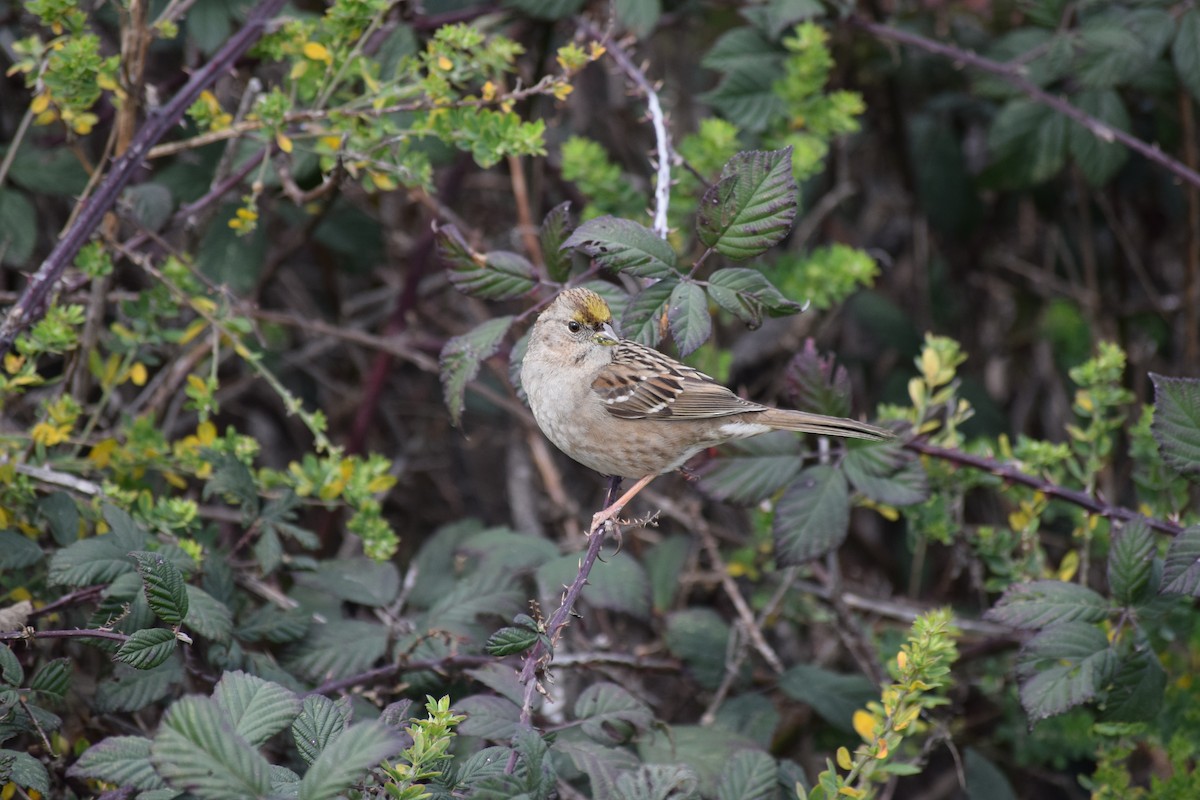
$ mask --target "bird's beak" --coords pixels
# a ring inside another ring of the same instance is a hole
[[[600,327],[593,337],[593,341],[597,344],[604,346],[614,346],[619,343],[619,338],[614,329],[610,323],[602,323]]]

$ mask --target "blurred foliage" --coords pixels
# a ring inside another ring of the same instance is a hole
[[[0,364],[0,795],[32,797],[554,797],[672,798],[925,797],[940,782],[959,782],[969,798],[1197,796],[1200,516],[1200,381],[1200,195],[1195,104],[1200,94],[1200,10],[1172,3],[895,5],[878,21],[806,0],[756,2],[511,0],[497,4],[344,0],[290,7],[230,70],[210,70],[255,7],[250,1],[106,5],[40,0],[0,4],[7,102],[0,106],[0,292],[13,307],[39,263],[55,289]],[[772,433],[703,456],[687,486],[660,478],[620,548],[581,575],[581,522],[599,502],[599,479],[545,449],[515,384],[528,321],[564,285],[601,291],[628,337],[669,349],[757,399],[851,417],[874,405],[898,439],[874,445]],[[191,75],[208,82],[92,231],[77,226],[118,159]],[[652,163],[657,149],[643,87],[656,87],[672,142],[669,165]],[[548,627],[566,585],[588,581],[566,630]],[[66,270],[46,272],[64,241],[84,242]],[[1118,131],[1154,145],[1148,160],[1115,139]]]

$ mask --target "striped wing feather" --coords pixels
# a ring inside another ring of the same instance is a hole
[[[616,347],[612,361],[593,381],[592,387],[612,415],[624,419],[698,419],[719,417],[760,410],[764,407],[740,398],[705,374],[652,350],[628,341],[623,341]]]

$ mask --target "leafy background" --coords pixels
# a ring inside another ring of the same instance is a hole
[[[826,5],[813,2],[424,2],[73,4],[0,2],[5,72],[0,91],[0,249],[5,357],[0,375],[0,780],[6,797],[699,797],[1195,797],[1200,708],[1193,685],[1200,548],[1195,482],[1200,469],[1200,163],[1194,104],[1200,96],[1200,11],[1185,2]],[[886,421],[900,438],[878,447],[765,435],[709,455],[685,477],[664,475],[629,511],[620,552],[583,537],[605,481],[554,452],[534,426],[513,377],[531,318],[565,281],[603,290],[627,335],[682,356],[756,400]]]

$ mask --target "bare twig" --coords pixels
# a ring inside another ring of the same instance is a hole
[[[23,630],[0,632],[0,641],[64,638],[91,638],[106,639],[123,642],[129,640],[129,635],[115,631],[102,629],[71,629],[39,631],[29,628]]]

